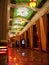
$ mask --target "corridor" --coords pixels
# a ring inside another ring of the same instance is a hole
[[[49,0],[0,0],[0,65],[49,65]]]

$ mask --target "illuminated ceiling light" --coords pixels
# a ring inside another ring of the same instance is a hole
[[[17,28],[18,31],[22,30],[20,29],[22,28]]]
[[[25,22],[27,20],[22,19],[21,22]]]
[[[36,7],[36,1],[32,1],[34,2],[30,2],[29,5],[31,7]]]
[[[24,22],[21,22],[22,25]]]

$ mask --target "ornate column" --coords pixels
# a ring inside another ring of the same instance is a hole
[[[42,23],[46,21],[43,20],[43,17],[40,17],[40,22],[39,20],[40,28],[40,32],[41,40],[42,50],[45,51],[46,51],[46,34],[44,26],[44,23]]]

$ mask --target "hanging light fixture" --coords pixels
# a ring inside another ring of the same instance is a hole
[[[32,7],[36,7],[36,3],[37,5],[36,0],[30,0],[29,6]]]

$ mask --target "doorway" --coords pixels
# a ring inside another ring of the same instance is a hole
[[[27,48],[31,48],[30,47],[29,43],[30,44],[29,38],[29,34],[27,30],[26,32],[26,36],[27,44]]]
[[[38,31],[36,25],[37,24],[33,25],[33,49],[40,50],[40,43],[41,45],[39,36]]]

